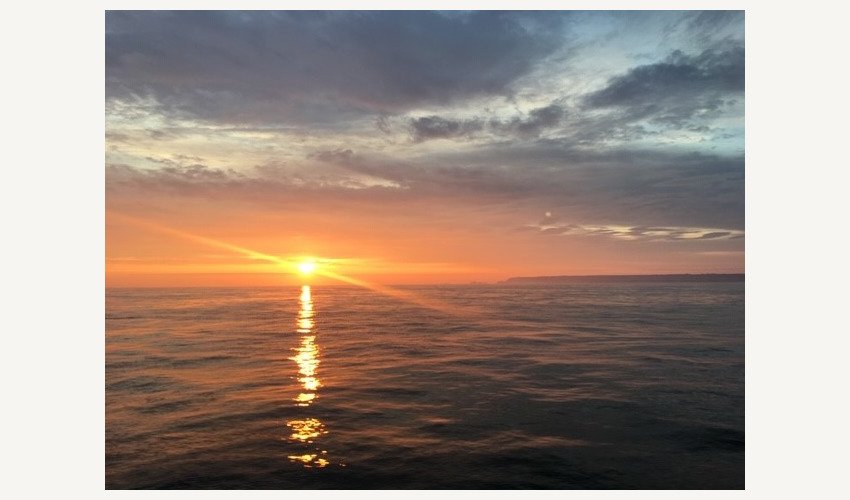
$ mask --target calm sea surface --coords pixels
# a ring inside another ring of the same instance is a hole
[[[404,287],[408,295],[445,306],[434,310],[364,289],[341,287],[226,289],[109,289],[106,293],[106,488],[221,488],[396,488],[719,489],[744,488],[744,283],[737,283],[510,285]]]

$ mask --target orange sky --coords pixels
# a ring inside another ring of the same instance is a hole
[[[667,249],[695,242],[619,241],[598,235],[570,236],[549,235],[522,229],[518,219],[512,227],[509,221],[521,217],[508,214],[483,216],[475,210],[456,208],[450,215],[427,211],[427,207],[400,214],[358,214],[356,205],[326,212],[314,206],[293,212],[264,211],[239,203],[177,203],[171,198],[157,200],[148,198],[135,207],[125,199],[110,204],[107,214],[107,286],[257,286],[305,283],[305,279],[293,267],[245,252],[251,251],[293,263],[315,258],[321,270],[383,284],[492,282],[515,276],[566,274],[625,274],[740,271],[743,255],[730,241],[714,242],[716,249],[697,253]],[[326,283],[335,281],[314,276],[310,283]]]

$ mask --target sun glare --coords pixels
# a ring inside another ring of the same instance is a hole
[[[298,268],[299,272],[305,275],[312,274],[316,268],[316,263],[312,261],[304,261],[298,264]]]

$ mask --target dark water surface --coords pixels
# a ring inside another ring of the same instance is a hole
[[[738,283],[604,284],[407,287],[407,292],[457,308],[458,314],[425,308],[363,289],[340,287],[229,289],[108,289],[106,296],[106,484],[109,489],[144,488],[380,488],[735,489],[744,487],[744,283]]]

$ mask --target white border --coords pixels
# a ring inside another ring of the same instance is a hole
[[[845,296],[847,246],[844,239],[846,156],[841,148],[847,141],[846,7],[837,2],[811,1],[789,7],[751,1],[528,1],[521,2],[457,1],[404,2],[404,8],[527,9],[746,9],[747,66],[746,120],[747,424],[747,490],[743,492],[536,492],[464,492],[459,494],[502,498],[524,496],[587,498],[633,497],[644,498],[788,497],[841,498],[847,491],[843,479],[847,443],[847,393]],[[8,498],[48,497],[53,495],[97,497],[103,489],[103,256],[103,99],[104,9],[298,9],[306,3],[263,1],[133,1],[96,2],[91,6],[65,2],[6,5],[2,34],[4,62],[3,94],[6,98],[2,195],[5,310],[3,326],[4,492]],[[263,496],[340,497],[342,492],[160,492],[156,495],[199,497]],[[310,2],[310,9],[399,9],[400,2]],[[345,492],[346,496],[396,498],[400,492]],[[417,498],[449,492],[401,492],[404,497]],[[150,492],[103,492],[109,497],[146,495]]]

